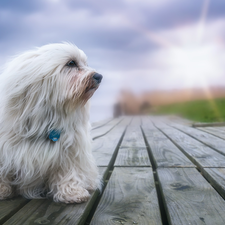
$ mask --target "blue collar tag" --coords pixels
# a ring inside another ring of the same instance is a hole
[[[54,142],[58,141],[58,140],[60,137],[61,131],[59,130],[51,130],[49,133],[49,134],[48,138]]]

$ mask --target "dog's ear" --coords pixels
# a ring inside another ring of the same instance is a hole
[[[13,128],[19,136],[25,136],[28,138],[36,139],[36,138],[44,135],[47,136],[47,132],[51,126],[52,121],[50,117],[54,117],[54,110],[51,109],[51,105],[47,105],[46,99],[44,97],[44,93],[40,93],[44,91],[40,88],[43,81],[40,81],[28,86],[20,89],[19,93],[15,93],[8,98],[5,109],[5,119],[11,123],[9,124],[14,124]]]
[[[34,96],[36,95],[32,94],[31,93],[31,86],[29,85],[26,87],[18,89],[18,93],[14,92],[13,95],[9,96],[8,95],[7,107],[9,112],[12,112],[18,116],[22,115],[23,112],[29,108],[32,109],[36,102]]]

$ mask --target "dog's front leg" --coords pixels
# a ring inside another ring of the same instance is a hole
[[[54,201],[58,202],[71,203],[79,203],[84,202],[88,200],[90,196],[89,192],[84,188],[75,184],[72,181],[71,183],[67,183],[59,185],[57,191],[53,196]]]
[[[3,182],[0,178],[0,200],[6,199],[7,198],[12,197],[13,193],[13,192],[12,188],[10,184]]]
[[[79,203],[87,201],[89,199],[90,195],[84,184],[83,180],[81,178],[79,171],[75,171],[77,170],[71,168],[71,170],[67,173],[65,173],[65,170],[57,171],[57,173],[53,174],[52,175],[50,180],[49,181],[50,192],[49,194],[53,196],[53,200],[56,202],[73,203]]]

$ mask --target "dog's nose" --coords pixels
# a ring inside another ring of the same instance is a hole
[[[101,81],[103,77],[101,74],[96,73],[93,75],[93,79],[95,79],[95,80],[98,84],[102,82]]]

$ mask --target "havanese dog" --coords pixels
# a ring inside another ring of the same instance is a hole
[[[95,160],[92,154],[89,117],[89,100],[98,87],[103,77],[94,70],[88,67],[86,55],[74,45],[67,43],[61,43],[59,44],[49,44],[15,57],[12,61],[7,64],[0,77],[0,121],[0,200],[10,198],[16,195],[21,195],[30,199],[37,198],[52,197],[55,202],[74,203],[86,202],[90,196],[89,191],[94,190],[101,187],[101,182]]]

